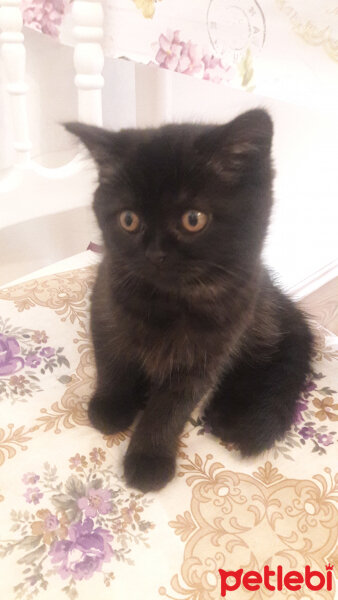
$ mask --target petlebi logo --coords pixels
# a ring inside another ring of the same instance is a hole
[[[285,572],[282,566],[278,565],[276,571],[270,569],[269,566],[265,565],[262,574],[257,571],[252,570],[244,573],[243,568],[233,571],[218,570],[221,578],[221,597],[227,596],[227,592],[233,592],[241,587],[249,591],[254,591],[259,590],[263,585],[267,590],[274,591],[276,590],[281,591],[286,589],[292,591],[300,590],[302,587],[312,591],[318,591],[324,589],[328,591],[332,591],[333,573],[333,564],[327,564],[325,576],[322,572],[315,570],[311,570],[310,566],[305,566],[304,573],[294,570]]]

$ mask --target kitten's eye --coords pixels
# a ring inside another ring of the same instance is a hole
[[[140,221],[139,217],[134,212],[130,211],[124,211],[120,214],[119,218],[120,224],[124,230],[128,231],[129,232],[135,232],[139,229]]]
[[[192,233],[201,231],[206,225],[208,221],[208,217],[205,213],[194,210],[188,210],[182,217],[182,221],[183,227],[187,230]]]

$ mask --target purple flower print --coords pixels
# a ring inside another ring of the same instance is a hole
[[[57,37],[59,33],[59,27],[62,21],[62,17],[69,2],[69,0],[22,0],[23,16],[24,24],[27,24],[37,30],[55,37]]]
[[[56,516],[51,514],[45,519],[44,523],[46,531],[53,531],[58,528],[59,522],[59,521]]]
[[[182,47],[181,58],[178,65],[178,71],[182,73],[187,74],[193,75],[200,72],[203,65],[201,59],[201,52],[198,46],[190,41],[186,43],[182,42]]]
[[[304,426],[299,432],[300,435],[305,439],[307,439],[313,437],[315,434],[316,433],[313,427],[309,426]]]
[[[111,501],[111,495],[110,490],[106,489],[101,489],[89,488],[87,496],[80,498],[77,503],[79,508],[84,511],[86,517],[94,517],[98,514],[106,514],[110,512],[112,508]]]
[[[159,47],[155,59],[160,66],[169,70],[187,74],[194,74],[200,72],[203,66],[201,59],[201,53],[197,45],[193,44],[191,41],[187,42],[180,41],[180,34],[178,30],[173,32],[168,32],[167,35],[161,34],[159,40]]]
[[[41,498],[43,497],[43,493],[41,492],[40,491],[38,487],[34,487],[36,488],[27,488],[26,493],[25,491],[24,496],[25,498],[28,503],[32,503],[35,505],[39,503]]]
[[[159,64],[162,67],[175,71],[178,65],[182,49],[179,37],[179,30],[174,32],[169,32],[166,36],[161,33],[159,40],[159,49],[156,55],[155,59]]]
[[[40,365],[41,361],[41,359],[35,354],[29,353],[26,358],[25,361],[25,365],[30,367],[32,368],[36,368]]]
[[[29,473],[25,473],[22,478],[23,483],[27,485],[29,484],[31,485],[36,483],[40,478],[40,476],[32,472],[27,472]]]
[[[72,577],[76,580],[88,579],[93,575],[95,571],[100,571],[103,563],[110,561],[113,554],[112,548],[109,543],[113,538],[108,531],[100,527],[93,529],[94,524],[92,519],[86,518],[83,523],[80,522],[70,525],[68,533],[70,539],[52,542],[49,554],[53,564],[59,563],[57,569],[58,574],[64,579],[68,577]]]
[[[294,420],[294,424],[299,424],[304,421],[304,419],[302,413],[308,408],[308,404],[306,400],[302,399],[297,400],[296,409]]]
[[[318,442],[326,446],[330,445],[334,443],[333,438],[331,434],[318,434],[317,437]]]
[[[305,387],[303,393],[304,397],[307,398],[309,397],[311,391],[315,391],[313,390],[317,389],[317,384],[313,381],[309,381]]]
[[[50,347],[46,347],[42,349],[39,354],[43,357],[48,359],[55,355],[55,351],[54,348]]]
[[[0,375],[4,376],[12,374],[22,369],[24,365],[24,361],[22,357],[18,356],[20,352],[20,347],[18,341],[13,337],[9,337],[5,335],[0,333]]]
[[[233,67],[229,65],[225,67],[222,62],[221,59],[214,56],[204,55],[202,58],[202,60],[204,67],[203,79],[211,81],[216,83],[220,83],[225,80],[230,81],[235,75],[235,71]]]
[[[230,81],[235,77],[236,71],[234,67],[223,63],[222,59],[216,57],[212,55],[206,54],[203,57],[200,47],[191,41],[185,42],[180,39],[180,31],[177,30],[173,32],[169,30],[166,35],[161,34],[158,41],[158,48],[155,59],[156,63],[163,68],[182,73],[192,75],[201,74],[204,80],[209,80],[216,83],[220,83],[223,81]]]

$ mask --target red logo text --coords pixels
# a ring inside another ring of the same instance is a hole
[[[263,570],[263,574],[253,570],[243,573],[243,568],[236,571],[226,571],[219,568],[219,572],[221,579],[221,596],[225,597],[228,591],[235,591],[241,586],[247,590],[252,591],[259,590],[262,585],[267,589],[271,591],[277,590],[281,591],[284,589],[295,591],[300,590],[304,584],[309,590],[316,591],[324,589],[332,591],[332,575],[333,565],[330,564],[326,566],[326,575],[319,571],[315,570],[311,570],[310,566],[305,566],[305,570],[304,574],[296,570],[289,571],[284,573],[282,566],[278,565],[276,571],[272,570],[266,565]]]

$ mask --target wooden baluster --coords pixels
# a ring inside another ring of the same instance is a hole
[[[25,81],[25,71],[26,53],[24,43],[24,36],[22,32],[22,23],[21,0],[0,0],[0,26],[1,32],[0,37],[3,60],[7,79],[6,89],[10,95],[13,124],[14,138],[14,147],[16,151],[15,164],[23,165],[29,163],[31,144],[29,135],[26,98],[27,88]]]
[[[75,25],[74,28],[75,47],[74,54],[74,62],[76,73],[75,80],[75,84],[78,89],[78,115],[79,121],[97,125],[102,125],[102,94],[101,90],[104,84],[104,80],[101,73],[103,68],[104,60],[104,56],[101,44],[103,36],[103,8],[100,0],[74,0],[72,8]]]

